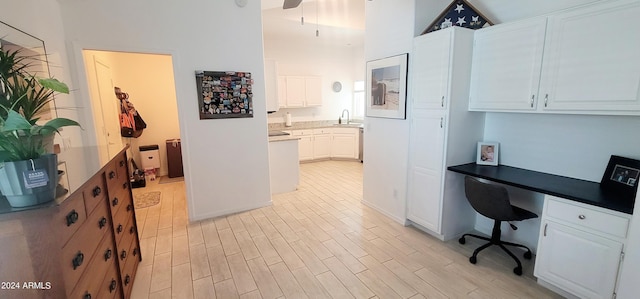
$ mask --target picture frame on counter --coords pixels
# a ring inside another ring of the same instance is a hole
[[[499,142],[478,142],[477,147],[477,155],[476,164],[481,165],[487,165],[496,166],[498,165],[499,151]]]
[[[367,117],[375,117],[401,119],[406,119],[406,103],[407,73],[408,53],[371,61],[366,62],[366,105],[365,113]]]
[[[601,187],[626,196],[632,197],[637,193],[638,181],[640,177],[640,161],[633,159],[615,155],[611,155],[601,181]]]

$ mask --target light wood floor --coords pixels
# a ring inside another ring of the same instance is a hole
[[[357,162],[326,161],[301,165],[301,180],[299,191],[273,196],[273,206],[209,220],[187,223],[184,183],[159,184],[152,182],[145,188],[134,189],[134,193],[154,191],[162,191],[161,204],[136,211],[141,240],[142,257],[133,288],[132,298],[354,298],[559,298],[559,296],[537,285],[532,275],[533,262],[523,262],[525,274],[521,277],[512,274],[513,262],[498,249],[481,253],[475,266],[467,261],[471,253],[480,243],[470,239],[462,246],[455,240],[444,243],[412,227],[404,227],[361,203],[362,195],[362,164]]]

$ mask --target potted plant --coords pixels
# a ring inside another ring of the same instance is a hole
[[[58,180],[57,161],[57,156],[52,153],[52,143],[54,134],[58,132],[60,128],[67,126],[79,126],[78,122],[64,118],[56,118],[49,120],[44,124],[40,124],[39,117],[42,111],[53,99],[53,93],[69,93],[67,85],[53,78],[37,78],[33,75],[28,73],[29,68],[28,57],[19,56],[19,51],[10,51],[0,50],[0,190],[12,207],[24,207],[44,203],[54,199]]]

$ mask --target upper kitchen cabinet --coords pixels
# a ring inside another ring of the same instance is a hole
[[[294,108],[318,106],[322,106],[322,98],[321,79],[320,77],[306,76],[278,76],[278,88],[284,91],[279,93],[279,106],[282,108]]]
[[[475,31],[469,102],[469,110],[480,111],[502,111],[506,110],[525,111],[535,110],[539,83],[546,24],[546,18],[538,18],[536,19],[493,26]]]
[[[540,18],[489,27],[476,31],[469,103],[469,109],[477,111],[501,111],[617,115],[636,115],[640,114],[640,30],[634,20],[640,13],[640,1],[609,1],[605,3],[592,5]]]
[[[640,114],[640,27],[637,23],[637,19],[640,14],[640,1],[625,1],[603,4],[548,17],[548,27],[540,87],[541,104],[546,111],[584,111],[592,113],[617,114]]]
[[[448,98],[448,87],[449,83],[451,47],[452,47],[451,38],[453,31],[447,30],[441,30],[425,35],[419,36],[414,39],[412,62],[413,70],[412,82],[413,106],[418,109],[445,109]]]
[[[275,60],[265,59],[265,83],[266,103],[266,107],[267,111],[277,111],[279,108],[279,98],[278,91],[279,93],[278,85],[277,68],[277,64]]]

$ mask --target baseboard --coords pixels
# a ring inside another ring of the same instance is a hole
[[[445,238],[445,236],[432,231],[421,225],[417,223],[413,222],[409,220],[408,223],[410,225],[421,231],[434,237],[442,241],[446,241]]]
[[[207,213],[199,215],[189,215],[189,221],[192,222],[218,217],[243,212],[268,206],[270,206],[274,203],[270,199],[268,202],[260,204],[241,207],[234,209],[225,210],[212,212],[213,213]],[[191,203],[187,202],[187,206]]]
[[[361,203],[373,209],[387,217],[400,224],[404,226],[408,225],[407,224],[407,220],[405,219],[400,218],[387,212],[374,204],[371,203],[361,199]]]

